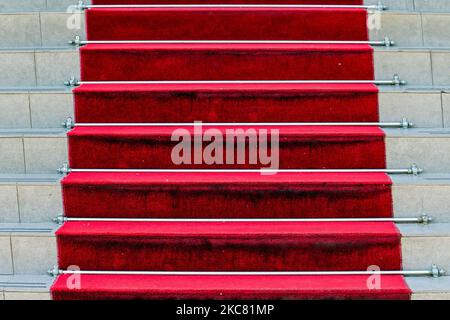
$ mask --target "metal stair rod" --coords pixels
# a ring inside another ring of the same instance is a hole
[[[165,223],[170,222],[200,223],[205,222],[217,222],[224,223],[231,222],[229,223],[238,222],[259,222],[263,223],[286,222],[300,222],[304,223],[315,222],[380,222],[407,223],[414,223],[427,224],[431,222],[432,218],[425,214],[418,217],[408,218],[324,218],[284,219],[208,219],[194,219],[190,218],[186,219],[182,218],[178,219],[169,218],[169,219],[160,218],[154,219],[156,218],[77,218],[58,216],[52,220],[56,223],[61,224],[65,222],[161,222]]]
[[[356,126],[373,126],[387,128],[410,128],[414,126],[414,123],[410,122],[404,117],[401,122],[310,122],[306,123],[302,122],[282,122],[240,123],[235,123],[231,122],[225,123],[199,123],[195,122],[189,123],[75,123],[72,118],[68,118],[62,125],[64,128],[71,129],[75,127],[185,127],[201,125],[203,127],[249,127],[268,126],[272,127],[285,126]]]
[[[77,86],[85,84],[100,84],[104,85],[113,84],[150,84],[148,85],[157,84],[363,84],[386,85],[405,85],[406,81],[400,79],[399,75],[394,75],[391,80],[240,80],[218,81],[203,80],[197,81],[121,81],[81,81],[73,77],[63,84],[67,86]]]
[[[384,40],[372,41],[315,41],[293,40],[289,41],[281,40],[266,41],[244,40],[211,40],[207,41],[203,40],[131,40],[81,40],[80,36],[75,36],[73,40],[69,41],[68,43],[76,46],[80,46],[90,44],[341,44],[345,45],[356,44],[366,44],[376,46],[382,46],[389,47],[395,45],[395,42],[386,36]]]
[[[47,272],[52,276],[65,275],[138,275],[176,276],[332,276],[334,275],[339,276],[362,275],[368,276],[373,275],[391,275],[414,276],[426,276],[439,277],[445,275],[446,271],[440,268],[436,265],[434,265],[428,270],[405,270],[373,271],[295,271],[259,272],[213,272],[183,271],[123,271],[77,270],[62,270],[57,267]]]
[[[403,169],[85,169],[69,168],[67,164],[58,169],[59,174],[78,173],[259,173],[263,174],[290,173],[375,173],[398,174],[409,174],[416,175],[421,174],[423,170],[414,164],[411,167]]]
[[[277,9],[293,9],[297,8],[312,9],[354,9],[381,10],[385,10],[389,7],[381,4],[373,5],[322,5],[318,4],[304,5],[291,5],[287,4],[283,5],[278,5],[262,4],[260,5],[252,4],[188,4],[173,5],[167,4],[143,5],[97,5],[85,4],[81,0],[77,6],[79,10],[91,9],[114,8],[134,9],[139,8],[143,9],[147,8],[152,9],[165,9],[188,8],[229,8],[244,9],[248,8]]]

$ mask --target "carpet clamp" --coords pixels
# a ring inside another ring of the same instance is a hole
[[[438,267],[436,264],[433,264],[431,270],[431,274],[433,278],[438,278],[446,275],[446,270]]]
[[[74,128],[75,127],[75,123],[73,119],[74,118],[69,117],[65,120],[66,121],[61,124],[63,128],[65,128],[69,130]]]
[[[73,87],[78,86],[80,85],[79,81],[75,76],[71,76],[71,78],[69,80],[64,82],[64,85],[69,87]]]
[[[66,175],[71,172],[71,170],[68,164],[66,163],[64,163],[61,167],[57,169],[57,172],[61,174]]]

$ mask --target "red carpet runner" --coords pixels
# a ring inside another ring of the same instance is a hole
[[[325,271],[364,270],[375,264],[385,271],[402,269],[399,231],[393,223],[308,222],[180,222],[66,222],[57,233],[60,269],[76,265],[82,270],[143,271]],[[172,173],[70,173],[62,182],[65,215],[69,217],[90,218],[337,218],[393,217],[391,179],[383,173],[279,173],[273,176],[254,173]],[[251,84],[101,84],[84,84],[74,90],[76,123],[188,122],[378,122],[378,90],[374,85],[292,84]],[[372,48],[365,45],[183,44],[125,45],[121,44],[90,44],[81,48],[82,81],[151,80],[368,80],[374,77]],[[367,40],[366,11],[362,9],[294,9],[228,8],[126,9],[87,9],[88,40]],[[69,276],[59,276],[52,288],[53,299],[398,299],[409,299],[410,291],[401,276],[381,276],[381,289],[369,289],[366,276],[269,276],[81,275],[81,289],[68,289]],[[163,126],[134,127],[125,126],[78,127],[69,132],[69,158],[71,168],[100,169],[183,168],[260,168],[262,164],[198,164],[174,165],[170,154],[176,143],[170,140],[175,127]],[[379,128],[334,126],[280,126],[279,131],[280,168],[340,169],[386,168],[384,134]],[[95,0],[93,4],[197,4],[192,0]],[[362,0],[283,0],[276,4],[319,4],[362,5]],[[206,4],[242,4],[244,0],[209,0]],[[248,0],[245,4],[274,4],[268,0]],[[216,127],[220,133],[241,126]],[[252,129],[274,129],[260,124]]]

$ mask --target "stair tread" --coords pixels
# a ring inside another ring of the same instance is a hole
[[[410,291],[402,276],[381,276],[381,290],[369,289],[367,285],[368,276],[168,276],[162,275],[155,276],[123,275],[82,275],[82,290],[71,290],[67,288],[68,274],[59,277],[52,288],[53,296],[57,298],[67,293],[68,297],[101,298],[197,298],[256,298],[260,299],[267,298],[289,298],[294,299],[299,298],[320,298],[324,299],[338,296],[342,298],[377,298],[400,298],[409,299]]]
[[[251,129],[256,131],[264,129],[278,129],[281,136],[289,136],[289,138],[297,137],[306,139],[311,138],[326,137],[330,139],[334,137],[341,139],[345,138],[352,139],[356,137],[383,137],[384,133],[380,128],[368,126],[367,127],[349,126],[270,126],[260,124],[256,125],[252,125]],[[194,134],[194,126],[149,126],[135,127],[126,125],[118,127],[99,126],[93,127],[77,127],[68,133],[69,137],[84,136],[94,136],[98,138],[102,136],[133,136],[142,137],[167,135],[171,136],[176,129],[185,129]],[[244,129],[242,133],[235,133],[238,135],[245,135],[246,127],[237,124],[237,125],[214,127],[215,130],[218,130],[226,134],[226,130],[233,129]],[[205,122],[202,129],[203,132],[208,130],[208,126]]]
[[[399,233],[395,225],[389,222],[344,222],[306,222],[226,222],[194,222],[67,222],[56,232],[57,236],[80,236],[84,237],[97,236],[111,236],[156,237],[160,236],[169,237],[227,237],[234,236],[244,238],[256,236],[260,236],[264,237],[271,236],[297,236],[301,237],[316,236],[336,236],[343,237],[347,236],[354,237],[380,236],[399,237]]]
[[[312,185],[316,184],[320,185],[327,184],[358,185],[372,184],[391,185],[391,180],[387,174],[381,173],[308,173],[280,172],[275,175],[263,175],[259,172],[241,172],[237,173],[219,172],[203,172],[200,174],[193,172],[189,172],[171,171],[173,172],[155,173],[104,173],[98,172],[88,173],[72,172],[61,181],[63,185],[79,184],[83,185],[90,184],[102,185],[117,184],[129,185],[138,184],[160,184],[164,185],[179,184],[247,184],[256,186],[263,186],[267,184],[277,185],[281,184],[286,187],[288,183],[292,186],[298,186],[310,184]]]
[[[104,92],[115,91],[119,92],[134,91],[138,92],[167,91],[171,92],[178,91],[217,91],[221,92],[234,91],[242,92],[251,91],[260,91],[267,92],[288,91],[311,93],[338,92],[378,92],[378,88],[372,84],[334,84],[282,83],[270,83],[266,84],[262,83],[219,83],[197,83],[189,84],[175,81],[171,83],[127,84],[83,84],[73,90],[75,94],[87,92]]]
[[[298,54],[306,52],[334,52],[338,51],[349,52],[359,51],[366,52],[372,52],[373,48],[367,44],[318,44],[296,43],[229,43],[215,42],[212,41],[207,43],[146,43],[134,44],[132,43],[88,44],[80,48],[81,53],[88,51],[115,51],[120,50],[121,52],[128,51],[168,50],[175,51],[179,50],[186,51],[237,51],[241,50],[250,51],[254,51],[259,54],[269,51],[293,51]]]

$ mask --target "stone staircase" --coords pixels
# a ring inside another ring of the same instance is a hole
[[[0,0],[0,31],[2,35],[0,48],[0,117],[0,299],[49,299],[49,286],[54,280],[45,273],[56,263],[56,244],[54,232],[58,227],[51,220],[62,212],[61,191],[56,169],[67,160],[66,132],[59,124],[73,114],[72,93],[62,84],[71,76],[79,77],[79,59],[77,50],[66,43],[75,35],[84,36],[84,25],[78,30],[67,30],[66,21],[72,14],[65,11],[75,0],[26,0],[14,1]],[[403,235],[402,244],[404,269],[428,269],[433,262],[450,271],[450,121],[450,35],[444,31],[450,29],[450,0],[383,0],[390,10],[382,13],[382,29],[371,32],[371,39],[378,40],[388,36],[397,42],[395,47],[375,49],[375,61],[376,79],[391,79],[396,72],[409,84],[403,87],[381,87],[380,100],[380,114],[382,122],[400,121],[404,116],[417,125],[414,129],[386,129],[387,160],[389,168],[403,167],[407,164],[418,163],[426,172],[419,176],[393,176],[394,211],[396,217],[413,217],[426,213],[435,219],[430,225],[398,225]],[[441,299],[450,298],[450,277],[436,278],[406,278],[413,291],[413,299]],[[379,0],[367,2],[376,5]]]

